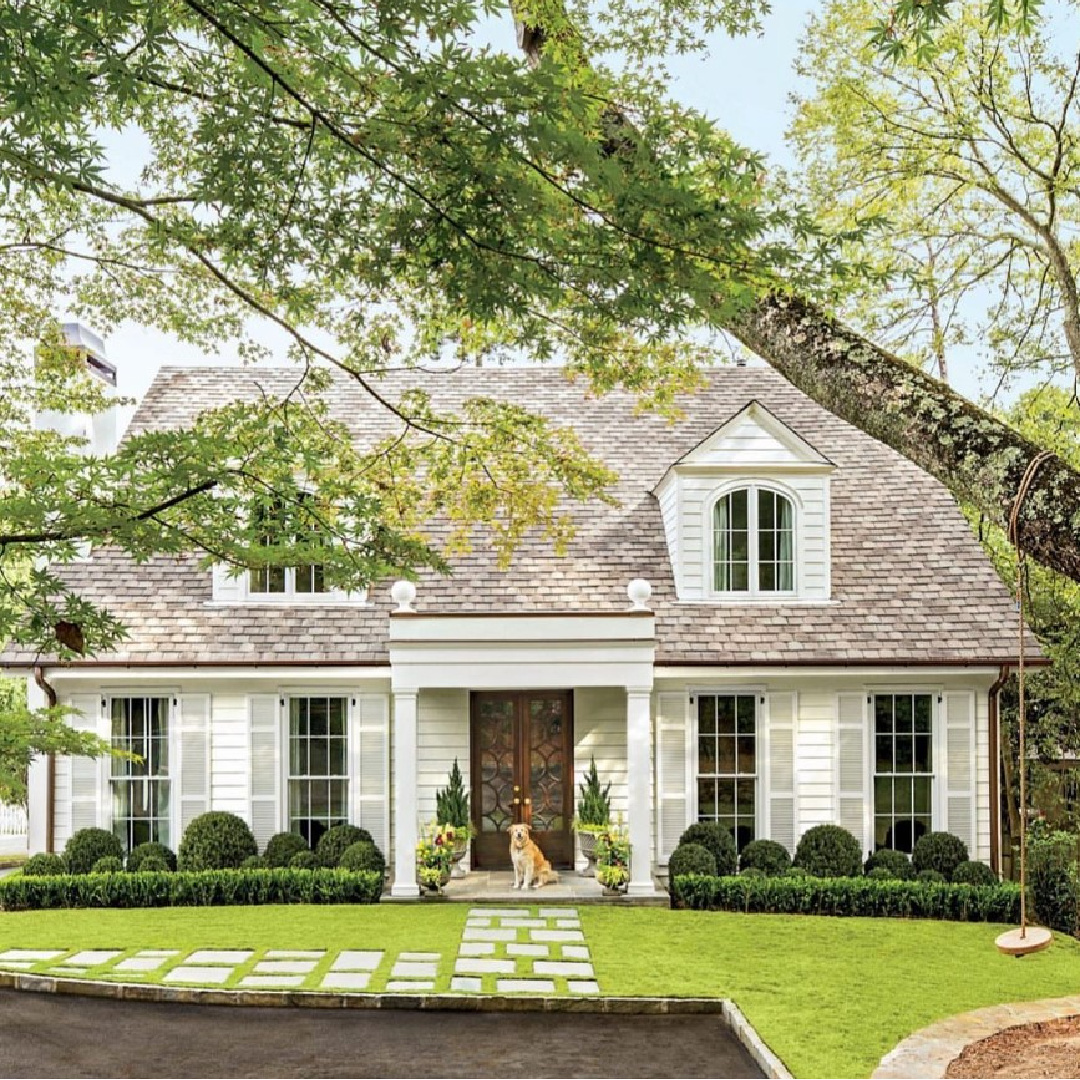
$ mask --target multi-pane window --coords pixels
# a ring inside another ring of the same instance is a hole
[[[269,566],[251,570],[248,575],[248,591],[250,595],[287,595],[324,593],[329,591],[326,585],[323,567],[319,565],[303,565],[295,567]],[[259,522],[265,529],[260,539],[263,546],[270,547],[278,541],[279,536],[274,523],[277,516],[272,507],[258,513]]]
[[[116,697],[110,703],[112,748],[138,756],[139,761],[112,757],[110,782],[113,806],[113,830],[127,850],[141,843],[155,841],[168,845],[170,841],[169,699],[164,697]]]
[[[743,488],[724,494],[713,506],[713,590],[719,593],[773,593],[792,592],[795,588],[795,545],[794,508],[791,500],[779,493],[767,488]]]
[[[735,838],[739,850],[756,837],[757,765],[758,756],[755,696],[750,694],[698,694],[697,699],[698,726],[697,783],[698,820],[716,821],[727,826]]]
[[[875,745],[874,794],[874,836],[876,848],[891,848],[910,853],[921,836],[932,830],[933,751],[933,695],[925,693],[874,694],[873,700]]]
[[[313,848],[324,832],[332,826],[346,823],[348,819],[348,766],[347,699],[343,697],[291,697],[289,701],[288,793],[289,805],[289,830],[301,834]]]

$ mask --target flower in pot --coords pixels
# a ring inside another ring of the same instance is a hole
[[[624,892],[629,882],[631,849],[628,837],[621,823],[597,836],[596,847],[597,868],[596,877],[606,890],[614,892]]]
[[[594,756],[590,761],[590,766],[579,788],[581,797],[578,803],[574,826],[582,853],[588,862],[587,871],[592,870],[596,863],[596,847],[597,837],[610,829],[610,783],[601,788]]]
[[[417,860],[417,873],[420,884],[431,891],[439,891],[450,878],[455,834],[452,826],[443,826],[433,821],[427,828],[423,829],[416,848]]]
[[[456,865],[464,858],[471,833],[469,796],[464,787],[462,775],[456,757],[449,775],[448,787],[439,790],[436,794],[437,821],[452,832],[452,862]]]

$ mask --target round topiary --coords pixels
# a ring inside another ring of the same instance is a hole
[[[294,855],[288,864],[290,868],[305,870],[314,870],[319,867],[319,863],[315,853],[309,850],[305,850]]]
[[[257,844],[247,823],[237,815],[221,811],[211,811],[195,818],[184,833],[179,849],[179,868],[186,871],[196,871],[238,868],[247,857],[258,854]]]
[[[791,859],[785,847],[776,841],[762,839],[749,842],[740,855],[739,864],[743,874],[752,868],[767,876],[780,876],[791,866]]]
[[[338,864],[340,868],[352,871],[375,871],[381,875],[385,873],[386,862],[382,853],[372,841],[359,841],[345,850]]]
[[[129,872],[138,872],[142,867],[143,861],[151,855],[156,855],[166,862],[168,869],[175,871],[177,867],[177,857],[166,845],[156,842],[146,842],[136,846],[129,852],[127,860],[127,868]]]
[[[949,833],[940,831],[926,834],[918,840],[913,851],[912,860],[915,871],[933,870],[939,873],[947,880],[951,878],[957,867],[969,857],[966,845],[957,837]]]
[[[784,872],[782,876],[790,878],[803,878],[813,877],[817,876],[802,867],[792,866]]]
[[[980,861],[970,860],[959,863],[952,876],[952,881],[958,883],[964,883],[977,886],[992,886],[998,884],[998,877],[988,865]]]
[[[884,848],[876,851],[871,854],[864,865],[864,872],[869,876],[877,869],[884,869],[888,871],[890,876],[896,879],[909,880],[914,878],[915,872],[907,855],[902,852],[891,849]]]
[[[265,857],[257,855],[251,855],[244,859],[240,868],[245,870],[260,869],[266,869],[267,865]]]
[[[862,849],[855,836],[839,826],[825,824],[812,827],[800,838],[793,861],[795,865],[811,871],[815,876],[828,878],[839,877],[856,877],[862,875]]]
[[[140,861],[138,873],[165,873],[172,872],[169,865],[161,855],[154,853],[150,853]]]
[[[729,876],[735,874],[737,863],[737,849],[731,833],[725,826],[715,822],[699,822],[689,826],[680,837],[679,846],[690,844],[700,845],[712,854],[716,864],[715,873],[719,876]]]
[[[104,856],[96,861],[90,871],[95,874],[110,873],[118,873],[123,872],[124,868],[123,860],[115,856]]]
[[[22,866],[22,876],[54,876],[66,874],[66,866],[62,857],[56,854],[46,853],[32,855]]]
[[[897,876],[887,866],[879,865],[868,871],[866,875],[869,879],[878,880],[898,880]]]
[[[304,838],[298,834],[290,832],[281,832],[271,837],[266,846],[264,856],[267,866],[272,867],[281,867],[288,866],[291,860],[296,854],[310,850]]]
[[[64,857],[68,872],[74,874],[85,874],[90,872],[97,861],[107,856],[112,856],[122,860],[124,853],[121,841],[112,833],[100,828],[86,828],[75,832],[70,838],[65,846]]]
[[[712,853],[702,845],[695,843],[681,843],[670,856],[669,863],[669,878],[673,881],[676,877],[691,874],[698,874],[712,876],[717,876],[717,865],[716,860]]]
[[[741,870],[739,876],[746,878],[766,878],[768,875],[761,869],[754,867],[748,867],[747,869]]]
[[[923,883],[944,883],[946,879],[941,873],[935,870],[930,869],[918,871],[916,875],[916,880]]]
[[[372,835],[366,829],[346,824],[331,827],[318,840],[315,851],[319,865],[329,868],[337,867],[346,849],[356,843],[363,841],[372,842]]]

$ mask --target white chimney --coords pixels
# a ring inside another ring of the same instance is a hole
[[[39,429],[56,431],[62,434],[86,439],[87,453],[97,456],[108,454],[115,450],[118,439],[118,408],[114,405],[94,415],[61,413],[52,411],[43,411],[36,417],[36,425]],[[115,366],[106,359],[104,343],[100,337],[78,322],[63,323],[60,329],[67,342],[85,362],[88,374],[105,384],[105,395],[110,398],[116,398],[117,374]]]

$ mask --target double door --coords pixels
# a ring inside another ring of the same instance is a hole
[[[572,693],[568,691],[474,692],[471,705],[471,765],[474,838],[472,846],[474,869],[496,870],[510,868],[509,826],[520,821],[530,824],[532,836],[554,867],[570,867],[573,859],[573,776]]]

